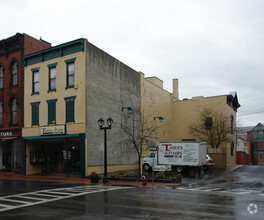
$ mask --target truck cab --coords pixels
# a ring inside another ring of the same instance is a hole
[[[150,169],[153,165],[157,165],[157,152],[152,152],[146,157],[142,158],[142,167],[145,171],[149,171]]]

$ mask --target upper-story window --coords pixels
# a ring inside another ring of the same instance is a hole
[[[232,113],[230,117],[231,123],[231,132],[233,135],[234,131],[234,117]]]
[[[70,88],[74,87],[75,77],[75,62],[76,58],[72,58],[74,59],[65,60],[65,62],[67,65],[67,69],[66,84],[66,88]]]
[[[4,125],[3,124],[3,103],[4,102],[0,101],[0,126]]]
[[[55,64],[50,64],[48,65],[49,71],[49,91],[56,91],[56,67],[57,63],[53,63]]]
[[[0,89],[4,88],[3,87],[4,74],[4,70],[3,66],[0,65]]]
[[[17,78],[18,71],[17,62],[14,62],[12,66],[12,85],[15,86],[17,85],[17,80],[18,76]]]
[[[38,94],[39,92],[39,68],[33,68],[35,69],[31,69],[32,73],[32,94]]]
[[[11,124],[17,124],[17,99],[13,99],[11,105]]]

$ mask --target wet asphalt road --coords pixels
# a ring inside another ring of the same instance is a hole
[[[203,178],[199,180],[184,178],[183,185],[173,188],[126,188],[111,190],[114,186],[106,188],[101,192],[99,188],[86,189],[92,191],[93,193],[52,201],[2,212],[0,211],[0,219],[104,219],[263,219],[264,213],[264,166],[243,166],[234,171],[222,174],[221,176],[214,176],[208,172]],[[1,181],[1,198],[10,194],[17,194],[27,192],[31,192],[45,189],[49,190],[67,187],[68,191],[73,187],[80,189],[84,185],[78,184],[46,183],[42,183],[15,181]],[[22,187],[25,183],[25,188]]]

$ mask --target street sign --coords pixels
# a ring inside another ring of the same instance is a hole
[[[150,151],[157,151],[157,147],[150,147]]]
[[[160,171],[171,171],[171,165],[154,165],[153,167],[153,171],[159,172]]]
[[[101,153],[104,149],[104,145],[103,144],[99,144],[99,151],[101,151]]]

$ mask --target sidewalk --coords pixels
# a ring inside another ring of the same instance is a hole
[[[54,176],[53,175],[47,176],[26,176],[19,174],[8,172],[0,172],[0,179],[18,180],[27,181],[49,182],[55,182],[70,183],[91,184],[91,183],[90,179],[76,178],[72,177]],[[166,183],[154,182],[154,185],[152,186],[152,184],[151,180],[148,181],[146,186],[143,186],[142,181],[126,181],[110,180],[110,185],[121,186],[127,186],[142,187],[173,187],[181,185],[177,183]],[[101,184],[101,181],[98,183]]]

